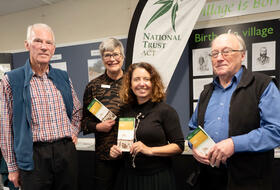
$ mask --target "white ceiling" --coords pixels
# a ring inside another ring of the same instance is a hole
[[[53,4],[63,0],[0,0],[0,16],[1,16],[17,12],[29,9],[36,8],[41,6]]]

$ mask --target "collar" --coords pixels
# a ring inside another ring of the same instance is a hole
[[[25,77],[24,84],[25,88],[28,84],[29,86],[30,81],[35,74],[35,73],[32,69],[30,63],[31,65],[30,60],[31,59],[27,59],[25,64],[24,67]],[[49,63],[49,67],[47,71],[46,72],[47,76],[52,79],[53,77],[54,71],[51,65]]]
[[[122,80],[123,76],[116,80],[115,80],[111,78],[107,75],[107,70],[105,70],[104,75],[105,75],[105,79],[110,82],[117,82]],[[124,74],[124,71],[123,72]]]
[[[230,87],[235,81],[238,85],[241,80],[243,71],[245,67],[246,66],[242,66],[236,74],[232,77],[231,82],[229,86],[226,88]],[[219,79],[219,78],[217,75],[213,81],[213,84],[216,86],[223,88],[220,84]]]
[[[151,110],[157,103],[158,102],[153,102],[150,100],[148,100],[148,101],[142,104],[138,104],[137,101],[135,103],[133,107],[135,107],[135,110],[139,112],[141,111],[144,112]]]
[[[158,103],[159,102],[153,102],[150,100],[142,104],[139,104],[136,102],[132,105],[136,115],[138,115],[140,113],[142,119],[146,117],[153,109]]]
[[[253,79],[254,81],[254,77],[252,73],[253,72],[248,71],[245,66],[242,66],[243,70],[242,75],[240,80],[240,84],[239,82],[238,87],[244,87],[248,86],[251,82]]]
[[[30,61],[31,60],[27,59],[25,64],[24,67],[25,78],[24,81],[24,87],[28,86],[32,77],[33,77],[34,73],[30,65]]]

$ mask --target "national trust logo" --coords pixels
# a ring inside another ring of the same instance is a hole
[[[157,4],[162,4],[162,5],[154,14],[147,23],[145,27],[145,29],[154,21],[160,17],[165,14],[170,10],[172,9],[171,16],[171,21],[172,27],[174,31],[175,32],[176,32],[175,25],[176,18],[178,9],[178,0],[158,0],[158,1],[154,3],[154,5]]]

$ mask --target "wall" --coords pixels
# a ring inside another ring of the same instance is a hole
[[[28,25],[40,22],[46,23],[52,27],[56,36],[56,43],[59,45],[92,40],[112,36],[127,36],[131,18],[138,1],[136,0],[65,0],[56,4],[28,10],[4,16],[0,16],[0,24],[1,28],[0,33],[1,39],[0,48],[0,52],[9,52],[24,49],[23,43],[26,37],[26,29]]]

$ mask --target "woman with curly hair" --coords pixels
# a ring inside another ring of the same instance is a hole
[[[119,176],[118,184],[115,188],[125,190],[175,190],[175,182],[173,173],[171,167],[171,156],[179,154],[184,150],[184,140],[180,125],[178,116],[175,110],[164,102],[165,96],[164,88],[160,76],[153,66],[147,63],[142,62],[130,65],[130,66],[123,79],[122,86],[120,92],[120,97],[125,105],[121,110],[121,117],[132,117],[136,118],[134,142],[130,148],[130,153],[122,152],[118,145],[113,145],[110,150],[110,156],[113,158],[122,158],[124,161],[124,165]]]

